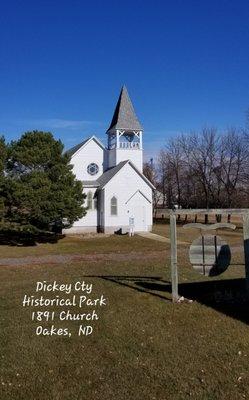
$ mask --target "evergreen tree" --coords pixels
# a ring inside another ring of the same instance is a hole
[[[63,154],[63,144],[59,141],[55,140],[50,132],[33,131],[24,133],[18,141],[11,142],[9,149],[9,154],[6,172],[5,186],[6,190],[6,208],[7,206],[6,219],[12,224],[16,224],[22,227],[36,228],[40,230],[51,230],[51,226],[63,226],[66,221],[68,227],[75,221],[85,215],[86,211],[82,205],[84,200],[83,190],[81,182],[76,180],[72,172],[72,167],[69,163],[69,158],[67,154]]]

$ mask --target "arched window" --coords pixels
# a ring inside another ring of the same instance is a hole
[[[93,206],[93,195],[91,191],[89,191],[87,195],[87,208],[90,210],[92,210]]]
[[[117,215],[117,199],[114,195],[111,199],[111,215]]]

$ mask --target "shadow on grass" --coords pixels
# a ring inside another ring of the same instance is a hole
[[[50,244],[56,243],[61,239],[65,237],[65,235],[49,232],[33,234],[25,232],[19,232],[7,231],[1,232],[0,230],[0,246],[2,245],[15,246],[24,246],[22,247],[31,246],[35,246],[39,243],[52,243]]]
[[[249,324],[249,300],[246,289],[246,280],[242,278],[239,279],[203,281],[188,283],[183,283],[179,284],[179,295],[184,297],[186,299],[190,299],[209,307],[210,307],[228,316],[241,321],[244,323]],[[95,277],[109,281],[119,285],[121,285],[140,292],[147,293],[168,302],[171,302],[171,285],[169,281],[165,281],[160,277],[154,277],[146,276],[142,277],[136,276],[123,276],[100,275],[96,276],[86,276],[90,278]]]
[[[192,299],[198,302],[214,309],[226,315],[239,320],[249,325],[249,300],[246,285],[246,281],[243,277],[239,279],[219,280],[188,283],[179,284],[179,295],[189,299]]]
[[[171,287],[170,282],[162,280],[162,277],[153,277],[129,276],[123,275],[125,276],[101,275],[84,275],[84,278],[99,278],[108,281],[112,282],[119,285],[124,286],[142,293],[148,293],[153,296],[160,298],[167,301],[171,302],[171,300],[161,293],[157,292],[168,292],[165,287],[169,286],[171,292]]]

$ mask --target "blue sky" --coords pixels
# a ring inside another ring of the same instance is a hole
[[[105,131],[110,121],[121,86],[126,84],[139,118],[144,126],[144,140],[147,156],[154,156],[169,136],[173,136],[180,132],[196,130],[208,125],[215,126],[221,130],[228,126],[243,126],[245,122],[245,112],[249,105],[249,2],[245,0],[229,1],[221,0],[195,1],[191,0],[153,1],[92,1],[60,0],[14,1],[1,1],[0,16],[0,132],[4,134],[7,140],[18,138],[22,132],[34,129],[51,130],[57,138],[61,138],[67,149],[93,133],[105,141]]]

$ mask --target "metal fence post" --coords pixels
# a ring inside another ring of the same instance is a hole
[[[178,292],[178,280],[177,259],[177,245],[176,224],[176,217],[173,213],[170,216],[170,231],[171,251],[171,275],[172,295],[172,300],[173,302],[177,302],[179,297]]]
[[[245,267],[245,273],[246,283],[247,293],[249,296],[249,214],[248,212],[244,214],[243,215],[243,231],[244,245],[244,249]]]

